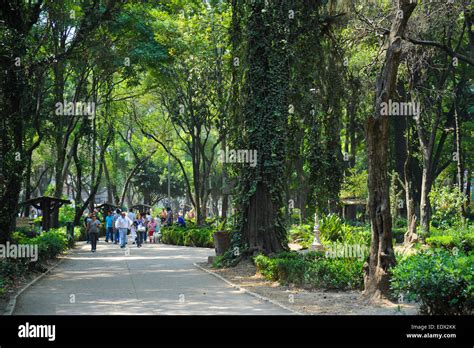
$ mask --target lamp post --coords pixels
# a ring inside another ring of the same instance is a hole
[[[319,228],[320,228],[318,216],[316,211],[315,215],[315,219],[314,232],[314,237],[312,245],[312,249],[316,251],[322,251],[325,249],[324,248],[320,240],[320,233]]]

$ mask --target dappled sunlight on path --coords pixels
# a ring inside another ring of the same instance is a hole
[[[99,241],[96,253],[91,253],[89,245],[82,242],[66,256],[64,262],[42,279],[27,290],[19,297],[15,314],[91,315],[159,314],[178,315],[210,315],[215,314],[228,315],[239,314],[243,315],[262,314],[268,315],[275,314],[285,315],[292,314],[270,303],[263,302],[231,287],[218,279],[195,268],[192,263],[205,261],[209,255],[215,254],[213,249],[181,247],[158,244],[145,244],[140,250],[134,245],[129,245],[129,249],[122,249],[118,246]]]

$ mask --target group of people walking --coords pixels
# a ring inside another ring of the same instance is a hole
[[[173,225],[173,213],[171,208],[163,209],[156,218],[152,216],[151,212],[145,213],[135,213],[131,211],[116,209],[116,212],[109,211],[105,218],[105,242],[111,242],[115,244],[119,244],[121,248],[125,248],[129,240],[139,248],[148,241],[150,243],[161,243],[161,226]],[[87,216],[84,223],[87,237],[87,243],[91,243],[91,251],[95,253],[101,225],[97,217],[97,213],[93,212]],[[186,226],[181,213],[178,219],[178,224]]]

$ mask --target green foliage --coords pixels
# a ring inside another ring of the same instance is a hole
[[[405,228],[392,228],[392,235],[396,242],[398,243],[402,243],[404,239],[404,233],[405,235],[407,228],[406,230],[406,226]]]
[[[241,42],[241,58],[244,69],[236,69],[242,86],[239,91],[240,95],[234,95],[233,112],[233,135],[228,141],[234,149],[245,149],[256,150],[259,157],[255,167],[247,165],[233,166],[235,178],[238,178],[235,193],[235,205],[238,206],[236,228],[242,240],[234,238],[231,246],[245,249],[250,243],[259,245],[255,246],[269,252],[279,251],[286,248],[286,233],[283,214],[283,193],[285,189],[285,157],[287,137],[289,75],[288,62],[289,57],[286,22],[288,11],[284,9],[283,2],[268,2],[267,6],[262,2],[245,2],[245,8],[249,11],[241,18],[245,41]],[[255,219],[252,211],[254,202],[261,202],[257,209],[268,219],[265,226],[259,224],[260,219]],[[272,234],[273,242],[263,245],[268,238],[261,238],[257,235],[263,230]],[[237,97],[242,100],[237,102]]]
[[[367,226],[353,226],[343,223],[341,219],[336,215],[329,215],[320,219],[320,237],[323,245],[329,245],[335,242],[354,245],[369,246],[371,238],[370,228]],[[309,225],[295,225],[290,228],[289,235],[289,241],[293,243],[298,243],[304,248],[309,248],[312,244],[314,237],[314,233],[312,227]]]
[[[320,219],[320,235],[322,240],[331,241],[340,241],[344,239],[343,220],[335,214],[330,214]]]
[[[466,198],[458,188],[444,185],[435,185],[429,195],[430,200],[433,210],[432,225],[436,227],[446,227],[458,225],[462,223],[462,219],[461,208],[464,203]]]
[[[407,219],[405,218],[397,217],[393,219],[393,224],[392,224],[394,228],[406,228],[407,226]]]
[[[314,234],[310,225],[294,225],[290,228],[289,233],[289,241],[292,243],[296,243],[300,244],[303,248],[309,248],[313,242]]]
[[[218,256],[216,256],[213,262],[212,267],[215,268],[220,268],[224,267],[224,256],[222,255]]]
[[[438,248],[451,249],[456,248],[460,251],[467,252],[465,253],[472,251],[474,247],[474,225],[468,225],[456,228],[442,229],[437,229],[433,228],[431,231],[431,235],[426,239],[426,243],[434,248]]]
[[[357,171],[356,167],[349,169],[349,175],[344,177],[340,194],[341,198],[359,198],[363,199],[368,197],[368,185],[367,187],[368,174],[367,170]]]
[[[162,237],[163,243],[168,244],[184,246],[204,247],[209,248],[213,248],[214,246],[213,233],[217,231],[216,229],[209,227],[193,227],[191,228],[174,225],[169,227],[163,227],[161,231],[162,231]]]
[[[323,244],[329,244],[333,242],[339,242],[349,244],[370,245],[371,235],[370,230],[363,226],[358,227],[344,224],[341,218],[334,214],[331,214],[324,217],[320,220],[320,236]]]
[[[339,290],[350,289],[361,289],[363,284],[363,261],[354,259],[347,259],[329,258],[325,257],[323,253],[312,252],[304,254],[285,252],[272,257],[268,257],[262,254],[255,256],[254,261],[258,272],[264,277],[269,280],[278,281],[282,284],[291,284],[302,287],[313,289],[335,289]]]
[[[439,315],[472,314],[474,302],[474,287],[473,283],[474,265],[474,255],[456,254],[447,251],[439,250],[431,251],[409,256],[402,260],[392,269],[391,288],[396,296],[405,298],[410,301],[415,300],[420,302],[420,311],[424,314]]]
[[[52,229],[36,237],[32,238],[26,242],[29,244],[38,245],[39,261],[44,261],[55,258],[61,253],[67,249],[68,245],[65,229],[63,228],[59,228],[57,229]]]
[[[6,287],[15,283],[20,278],[26,274],[30,270],[36,270],[43,271],[44,267],[43,265],[45,261],[56,258],[60,254],[68,248],[68,244],[66,236],[66,228],[59,228],[57,229],[52,229],[37,236],[31,238],[20,232],[14,232],[12,235],[11,243],[23,245],[38,245],[38,259],[36,262],[28,258],[10,258],[0,259],[0,296]]]
[[[59,212],[59,222],[62,226],[63,225],[67,222],[72,222],[74,221],[75,213],[75,208],[71,205],[64,205],[60,207]]]
[[[16,231],[12,233],[11,237],[11,241],[16,244],[27,244],[30,239],[25,235],[25,233],[18,231]]]
[[[363,261],[356,259],[334,258],[323,258],[318,262],[314,262],[309,264],[305,272],[305,283],[309,285],[312,288],[337,289],[362,289],[363,285]]]

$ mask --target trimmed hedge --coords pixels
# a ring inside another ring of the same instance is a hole
[[[163,243],[167,244],[183,246],[214,248],[213,233],[217,231],[213,228],[207,227],[199,227],[193,226],[189,228],[176,225],[168,227],[164,227],[161,229],[162,235],[162,239]]]
[[[447,250],[451,250],[457,248],[459,251],[468,253],[473,251],[474,245],[474,226],[469,226],[458,228],[452,228],[444,230],[438,230],[434,228],[431,233],[430,237],[426,238],[426,243],[435,248],[442,248]]]
[[[404,298],[410,301],[414,300],[420,303],[420,310],[422,314],[440,315],[473,314],[474,296],[474,286],[473,282],[474,266],[474,254],[468,255],[437,249],[439,250],[431,250],[403,258],[392,270],[391,287],[394,294],[400,298]]]
[[[315,289],[330,289],[337,290],[362,289],[363,283],[363,261],[357,259],[339,258],[326,258],[324,253],[312,252],[306,254],[302,254],[290,252],[284,252],[271,257],[263,255],[259,255],[254,258],[255,264],[259,273],[268,280],[277,281],[284,285],[293,285],[306,288]]]

